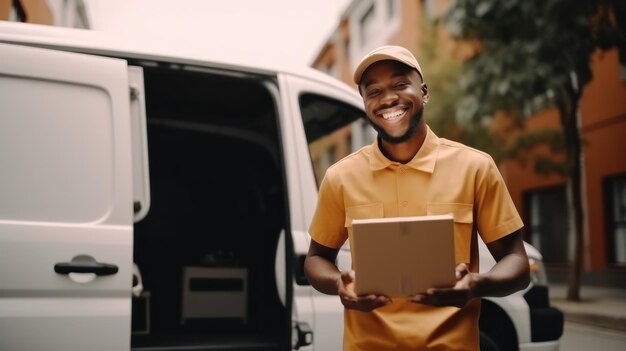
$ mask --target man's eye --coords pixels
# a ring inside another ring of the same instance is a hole
[[[372,97],[378,95],[378,93],[381,91],[377,89],[373,89],[368,91],[367,91],[366,95],[369,97]]]
[[[405,82],[399,82],[394,85],[394,88],[398,89],[402,89],[406,87],[408,84]]]

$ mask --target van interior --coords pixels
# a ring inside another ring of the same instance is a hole
[[[178,65],[137,63],[132,64],[143,65],[147,122],[151,205],[148,214],[134,226],[134,260],[142,277],[143,293],[133,299],[132,350],[279,350],[290,344],[290,312],[281,301],[276,285],[275,266],[279,236],[286,228],[287,211],[285,185],[275,98],[265,85],[266,77],[206,71]]]

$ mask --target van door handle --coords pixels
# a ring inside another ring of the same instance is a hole
[[[105,263],[101,263],[94,261],[78,260],[77,261],[75,257],[72,262],[64,262],[55,264],[54,268],[55,272],[59,274],[82,273],[92,273],[99,276],[112,275],[118,273],[118,266],[111,264]]]

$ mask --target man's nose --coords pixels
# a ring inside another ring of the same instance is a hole
[[[389,105],[392,104],[398,100],[398,96],[396,92],[392,90],[385,90],[382,97],[381,102],[381,104],[385,105]]]

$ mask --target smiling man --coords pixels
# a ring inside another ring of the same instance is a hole
[[[429,96],[422,69],[412,53],[402,47],[386,46],[374,50],[363,58],[353,75],[363,100],[368,120],[378,134],[376,141],[341,160],[329,168],[320,187],[318,205],[310,227],[311,243],[305,264],[305,271],[312,285],[323,293],[338,295],[345,308],[344,350],[355,351],[412,350],[479,350],[478,318],[480,309],[480,297],[506,295],[526,287],[529,281],[528,261],[520,232],[523,225],[497,168],[489,155],[461,144],[437,137],[426,124],[423,114]],[[452,213],[454,217],[456,271],[457,283],[453,288],[434,289],[402,299],[376,295],[358,296],[354,293],[355,273],[351,271],[340,272],[335,263],[338,250],[352,235],[352,219],[430,215]],[[481,236],[497,262],[489,272],[478,274],[478,258],[477,235]]]

